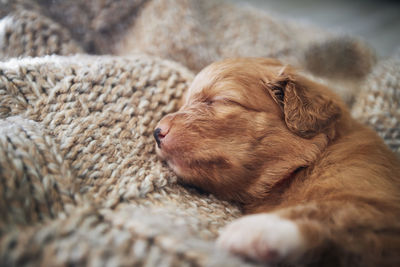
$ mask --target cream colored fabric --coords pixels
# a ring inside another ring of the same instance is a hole
[[[91,265],[102,263],[113,265],[149,264],[155,266],[165,264],[171,266],[186,264],[227,264],[239,267],[240,261],[215,251],[212,241],[216,236],[219,228],[241,214],[237,207],[209,196],[187,190],[175,184],[177,177],[155,157],[152,132],[158,120],[166,114],[175,110],[178,100],[194,76],[188,70],[172,62],[140,55],[126,58],[85,56],[28,58],[0,63],[0,189],[0,209],[2,218],[0,222],[0,262],[5,265],[36,264],[50,266],[70,264]]]
[[[400,156],[400,48],[397,53],[390,58],[379,63],[374,70],[365,81],[363,85],[360,93],[356,98],[352,111],[353,116],[357,118],[378,132],[378,133],[385,141],[388,146]]]

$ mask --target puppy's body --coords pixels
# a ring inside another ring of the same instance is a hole
[[[184,182],[211,192],[224,199],[241,203],[246,213],[256,213],[260,215],[245,216],[227,227],[218,240],[221,247],[250,258],[267,262],[304,262],[335,266],[394,266],[400,263],[400,162],[375,133],[351,118],[343,102],[327,88],[308,80],[273,59],[231,59],[211,65],[198,74],[189,90],[182,108],[176,113],[167,116],[161,121],[155,134],[158,145],[157,153],[165,160]]]

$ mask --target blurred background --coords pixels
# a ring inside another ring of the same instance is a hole
[[[321,27],[339,32],[354,34],[362,38],[370,44],[376,51],[379,57],[386,57],[392,54],[400,44],[400,1],[378,0],[303,0],[229,0],[231,1],[246,5],[251,5],[264,10],[270,13],[277,13],[287,17],[312,23]]]

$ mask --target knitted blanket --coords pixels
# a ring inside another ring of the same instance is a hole
[[[212,62],[227,57],[274,57],[323,78],[326,83],[337,91],[346,101],[351,102],[359,86],[359,81],[369,73],[375,63],[375,57],[368,45],[356,38],[341,34],[327,32],[307,23],[280,18],[277,14],[267,14],[254,8],[243,5],[239,6],[218,0],[199,1],[195,0],[116,0],[112,1],[100,0],[77,0],[73,1],[49,0],[3,0],[0,4],[0,9],[9,11],[0,26],[0,38],[4,38],[4,43],[0,45],[0,58],[8,58],[18,56],[40,56],[54,53],[64,55],[82,52],[94,54],[115,54],[123,56],[129,54],[144,53],[179,62],[191,70],[196,72]]]
[[[350,47],[350,54],[359,59],[360,72],[345,76],[366,81],[355,99],[354,114],[377,130],[394,151],[399,151],[399,89],[400,85],[399,56],[378,64],[371,75],[364,79],[374,62],[364,45],[353,39],[331,39],[332,35],[311,27],[303,42],[299,33],[292,41],[287,37],[301,27],[288,23],[278,27],[282,32],[274,30],[278,22],[267,15],[251,9],[241,10],[233,6],[214,6],[214,11],[230,7],[231,15],[251,21],[234,33],[235,23],[219,49],[212,44],[188,47],[179,44],[198,31],[199,15],[181,15],[207,11],[211,4],[196,6],[192,1],[77,1],[70,6],[63,1],[1,1],[0,41],[0,166],[0,266],[40,265],[44,266],[79,265],[129,266],[133,265],[162,266],[198,265],[205,266],[238,266],[255,265],[216,249],[213,242],[222,226],[241,215],[240,208],[216,198],[176,184],[176,176],[155,156],[152,132],[157,122],[166,114],[176,110],[180,97],[193,78],[193,73],[185,67],[195,70],[212,60],[229,56],[242,56],[240,46],[249,53],[275,42],[264,55],[287,59],[321,77],[327,72],[311,71],[321,61],[303,60],[310,51],[318,50],[322,58]],[[168,35],[160,36],[156,28],[166,29],[174,22],[162,23],[162,16],[155,20],[155,14],[177,14],[192,22],[184,32],[169,31],[180,41],[172,40]],[[257,14],[258,18],[269,22],[267,29],[254,29],[250,14]],[[271,33],[271,39],[246,39],[242,33]],[[236,38],[240,43],[234,52],[223,51],[222,46]],[[233,22],[228,17],[217,20],[217,13],[206,19],[221,23],[219,30]],[[145,17],[151,17],[156,26],[145,34]],[[325,67],[342,77],[345,73],[335,69],[344,62],[337,62]],[[120,56],[90,56],[83,53],[116,53]],[[138,46],[134,49],[127,49],[126,43],[136,39]],[[156,37],[167,46],[151,46]],[[208,49],[215,50],[214,56],[205,56]],[[117,17],[111,15],[122,9],[122,15]],[[160,57],[178,60],[180,64]],[[57,54],[65,56],[44,56],[48,54]],[[83,24],[75,28],[77,21]],[[296,44],[303,49],[295,50]]]
[[[360,92],[356,97],[355,103],[352,107],[352,115],[375,130],[384,140],[389,147],[400,156],[400,47],[395,54],[391,58],[381,61],[374,69],[372,73],[368,76],[364,82]]]
[[[238,208],[209,196],[203,196],[173,184],[176,178],[155,156],[152,132],[158,120],[164,115],[176,109],[177,101],[192,78],[192,74],[182,67],[174,63],[144,56],[126,58],[83,56],[53,57],[13,60],[0,64],[0,133],[0,179],[1,183],[0,262],[5,265],[35,264],[49,266],[70,264],[87,265],[131,265],[136,264],[165,265],[225,263],[234,266],[240,262],[215,252],[211,241],[216,237],[218,229],[239,214]]]

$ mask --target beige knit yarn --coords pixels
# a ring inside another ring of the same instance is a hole
[[[380,62],[366,80],[359,95],[357,96],[356,101],[352,110],[352,115],[378,132],[388,146],[400,156],[400,48],[397,53],[387,60]]]
[[[75,41],[71,37],[68,31],[58,24],[47,18],[36,13],[36,12],[21,9],[17,11],[19,12],[11,13],[0,20],[0,60],[20,56],[42,56],[52,54],[58,54],[65,55],[78,53],[82,53],[83,51]]]
[[[4,8],[11,11],[0,23],[0,44],[4,43],[0,59],[15,56],[55,54],[67,55],[83,51],[88,53],[105,54],[113,53],[123,56],[136,53],[144,53],[176,61],[196,72],[212,62],[230,57],[274,57],[317,76],[334,89],[350,104],[354,96],[358,91],[359,83],[370,71],[375,63],[374,54],[365,43],[354,37],[328,32],[311,25],[282,18],[277,14],[269,14],[245,5],[240,6],[219,0],[135,0],[131,1],[115,0],[89,0],[63,1],[43,0],[39,1],[25,0],[7,1]],[[6,25],[6,34],[1,34],[1,25]]]
[[[218,200],[211,196],[203,196],[174,184],[176,176],[155,157],[152,131],[160,118],[176,108],[177,101],[194,76],[184,68],[172,62],[139,55],[128,58],[78,56],[64,57],[27,58],[0,63],[0,134],[0,213],[2,217],[0,225],[0,263],[7,265],[30,264],[48,266],[72,264],[85,265],[122,265],[141,264],[174,266],[183,264],[220,265],[239,266],[243,262],[215,250],[212,240],[216,237],[219,228],[240,214],[239,210],[230,204]]]

